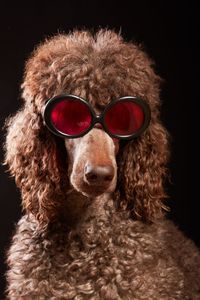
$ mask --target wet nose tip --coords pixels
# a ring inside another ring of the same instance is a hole
[[[114,176],[114,169],[113,167],[109,165],[105,166],[94,166],[90,164],[87,164],[85,167],[85,175],[84,173],[87,182],[91,184],[106,183],[107,183],[111,182]]]

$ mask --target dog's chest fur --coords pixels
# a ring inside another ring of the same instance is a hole
[[[96,205],[101,208],[97,211],[95,203],[76,229],[69,230],[64,223],[57,223],[50,226],[48,230],[41,230],[32,216],[25,216],[19,221],[18,231],[15,236],[13,245],[10,250],[10,265],[14,260],[12,275],[23,277],[18,286],[19,295],[18,299],[114,299],[166,299],[166,290],[170,291],[171,299],[181,299],[184,278],[182,273],[169,250],[170,246],[166,245],[169,233],[165,232],[165,226],[161,223],[154,225],[147,225],[129,219],[127,215],[116,213],[112,200],[104,199],[101,205]],[[40,295],[36,294],[39,286]],[[21,237],[23,231],[23,240]]]

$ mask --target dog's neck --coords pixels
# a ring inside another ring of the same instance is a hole
[[[75,227],[80,223],[87,219],[89,217],[96,216],[96,217],[101,215],[101,216],[105,215],[105,205],[111,197],[111,194],[106,193],[97,197],[88,197],[77,191],[73,189],[71,189],[67,194],[66,198],[66,202],[63,211],[61,212],[62,218],[66,222],[70,225],[70,226]]]

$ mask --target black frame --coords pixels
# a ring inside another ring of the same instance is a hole
[[[95,111],[90,103],[84,99],[78,96],[70,94],[62,94],[49,99],[46,103],[44,110],[43,116],[45,124],[51,132],[60,137],[65,138],[77,138],[83,136],[89,132],[93,128],[96,123],[100,123],[107,134],[112,137],[126,140],[127,139],[132,139],[137,137],[143,133],[148,126],[150,122],[151,116],[151,112],[148,104],[142,99],[138,97],[130,96],[124,96],[110,102],[103,111],[100,115],[96,115]],[[91,124],[87,130],[82,133],[78,135],[72,136],[61,132],[55,128],[51,121],[51,116],[50,116],[53,106],[61,100],[66,98],[83,102],[89,109],[92,119]],[[124,100],[132,102],[139,104],[142,108],[144,113],[144,122],[142,126],[136,133],[129,135],[117,135],[110,133],[104,121],[107,110],[109,110],[111,106],[115,105],[116,103],[124,101]]]

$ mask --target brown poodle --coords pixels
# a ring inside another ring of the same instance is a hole
[[[118,34],[107,30],[100,30],[96,35],[83,31],[77,31],[68,35],[59,35],[46,41],[36,49],[26,65],[23,87],[24,104],[21,110],[7,122],[8,129],[5,160],[21,191],[24,211],[24,215],[19,222],[8,253],[7,292],[8,299],[61,299],[89,300],[140,299],[156,300],[173,299],[200,299],[200,255],[193,242],[189,240],[169,221],[165,220],[163,212],[166,208],[163,201],[166,197],[163,187],[163,181],[166,175],[166,165],[169,155],[166,131],[159,120],[159,90],[160,78],[153,72],[151,59],[136,44],[124,42]],[[130,102],[127,106],[137,107],[144,114],[143,118],[150,117],[142,130],[131,128],[127,136],[121,126],[134,117],[126,111],[124,121],[123,114],[115,107],[125,108],[123,101]],[[80,122],[74,125],[74,131],[66,126],[75,122],[70,116],[66,108],[78,104],[75,116]],[[54,110],[59,110],[64,102],[66,117],[64,121],[66,128],[58,126],[63,113],[55,120]],[[84,110],[94,122],[88,125],[87,120],[81,120],[80,114],[85,114]],[[114,122],[113,110],[118,117]]]

